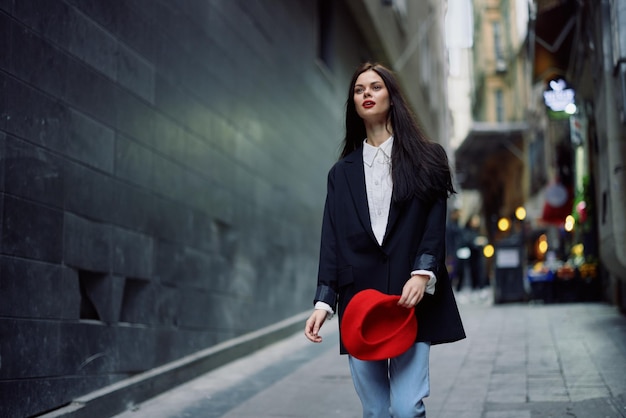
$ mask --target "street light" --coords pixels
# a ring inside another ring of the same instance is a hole
[[[522,205],[515,210],[515,216],[518,220],[523,221],[526,217],[526,211],[524,207]]]
[[[501,232],[504,232],[508,231],[511,225],[509,219],[504,217],[499,219],[497,224],[498,228]]]

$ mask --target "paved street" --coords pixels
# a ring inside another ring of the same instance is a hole
[[[432,347],[431,352],[431,395],[426,401],[428,418],[602,418],[626,417],[626,317],[618,313],[613,306],[602,304],[510,304],[491,306],[488,298],[462,293],[458,297],[468,338],[462,342]],[[228,364],[117,416],[123,418],[222,417],[226,418],[315,417],[361,418],[360,405],[352,386],[346,358],[338,355],[337,323],[334,319],[326,324],[323,335],[326,340],[320,345],[311,344],[299,333],[246,357]]]

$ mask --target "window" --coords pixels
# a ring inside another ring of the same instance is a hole
[[[496,71],[503,71],[506,69],[506,65],[503,47],[502,26],[500,21],[493,21],[492,24],[493,37],[494,47],[494,54],[496,66]]]
[[[496,89],[495,92],[495,109],[496,121],[499,122],[503,122],[504,120],[504,102],[503,93],[502,89]]]

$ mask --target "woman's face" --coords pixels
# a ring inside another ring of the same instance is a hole
[[[378,122],[385,123],[390,107],[390,100],[388,91],[382,79],[378,73],[373,70],[369,70],[360,74],[355,82],[354,91],[354,103],[358,114],[365,122]]]

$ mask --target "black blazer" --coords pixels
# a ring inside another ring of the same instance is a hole
[[[401,203],[391,203],[387,228],[382,245],[378,244],[371,226],[366,191],[362,152],[362,146],[335,164],[328,174],[327,194],[323,219],[317,292],[313,302],[322,301],[335,308],[340,320],[349,301],[359,291],[370,288],[389,294],[400,295],[412,271],[420,269],[429,270],[435,273],[437,281],[434,295],[425,294],[424,299],[415,307],[418,324],[417,341],[428,342],[435,344],[450,342],[466,338],[445,265],[445,242],[446,200],[440,199],[428,204],[417,197]],[[347,353],[341,345],[341,353]]]

